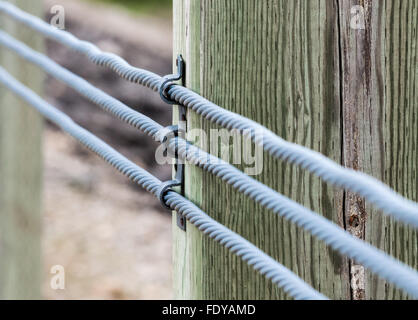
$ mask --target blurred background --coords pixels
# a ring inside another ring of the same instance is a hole
[[[43,249],[44,277],[43,296],[48,299],[167,299],[172,297],[171,270],[171,213],[162,209],[157,200],[129,181],[65,134],[48,123],[44,136],[44,194]],[[172,0],[44,0],[45,20],[50,21],[52,5],[62,5],[65,10],[65,29],[81,39],[93,42],[103,50],[120,55],[132,65],[150,70],[161,75],[171,73],[172,41]],[[170,166],[156,166],[154,155],[156,144],[148,137],[93,105],[74,91],[56,80],[48,78],[46,84],[46,96],[49,101],[66,112],[77,122],[104,140],[123,154],[161,179],[168,179],[171,174]],[[51,58],[129,106],[149,116],[164,125],[171,124],[171,107],[162,103],[157,94],[121,79],[111,71],[95,65],[82,56],[52,41],[47,41],[47,51]],[[66,277],[65,290],[52,290],[50,284],[51,275],[50,270],[53,265],[63,265]]]

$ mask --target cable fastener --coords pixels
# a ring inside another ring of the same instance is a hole
[[[159,90],[160,96],[165,103],[170,104],[177,104],[177,102],[169,97],[168,94],[168,90],[171,86],[175,84],[174,81],[183,80],[184,80],[184,76],[185,66],[184,61],[181,55],[178,55],[176,61],[177,70],[177,74],[173,74],[164,76]]]
[[[177,74],[175,74],[164,76],[159,91],[161,99],[168,104],[177,104],[177,102],[169,97],[168,91],[171,86],[175,85],[175,81],[182,80],[182,85],[184,85],[185,73],[185,63],[181,53],[176,58]],[[164,207],[170,209],[165,202],[164,197],[171,188],[175,186],[180,186],[182,195],[184,195],[184,163],[179,160],[177,150],[175,156],[176,161],[175,166],[176,175],[174,180],[167,181],[162,187],[159,195],[160,201]],[[159,140],[163,143],[167,142],[169,132],[173,132],[176,137],[178,137],[180,130],[178,125],[176,126],[171,126],[164,129],[168,130],[162,134],[165,135]],[[177,213],[177,224],[179,228],[185,231],[186,229],[186,219],[181,213]],[[186,109],[184,106],[178,105],[179,118],[179,122],[186,122]]]
[[[173,191],[173,187],[180,186],[182,195],[184,192],[184,163],[179,159],[177,149],[174,155],[176,160],[175,167],[176,174],[174,179],[162,183],[157,195],[159,199],[162,206],[169,210],[172,210],[172,208],[166,204],[165,199],[164,199],[168,191]],[[165,128],[161,131],[160,136],[160,141],[163,143],[167,143],[171,136],[178,137],[180,132],[184,132],[180,130],[178,125],[173,125]],[[179,228],[185,231],[186,229],[186,219],[181,213],[177,212],[177,224]]]
[[[158,193],[158,198],[163,206],[164,207],[169,210],[172,210],[172,208],[166,204],[164,197],[165,197],[168,191],[173,191],[172,188],[181,185],[181,181],[179,181],[175,179],[176,180],[172,180],[166,181],[162,183]]]

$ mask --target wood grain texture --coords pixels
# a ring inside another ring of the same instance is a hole
[[[417,45],[418,3],[413,0],[372,1],[336,0],[309,1],[193,0],[175,2],[175,54],[186,53],[187,85],[215,103],[261,123],[285,139],[309,147],[348,167],[363,171],[383,181],[409,199],[418,201],[417,151],[418,147],[418,89]],[[239,233],[295,272],[321,292],[333,299],[389,299],[408,298],[402,292],[371,275],[355,262],[342,257],[298,228],[256,205],[209,174],[188,166],[186,178],[186,195],[217,220]],[[282,193],[330,219],[356,236],[369,242],[418,269],[417,232],[392,221],[356,195],[327,186],[318,179],[299,169],[275,160],[264,154],[263,173],[256,178]],[[174,227],[176,245],[174,249],[176,298],[281,299],[287,297],[254,271],[217,244],[203,237],[191,226],[185,234]],[[203,128],[206,132],[217,127],[188,112],[188,130]],[[353,29],[351,24],[354,6],[361,6],[365,28]],[[191,139],[201,147],[204,141]]]
[[[41,142],[42,120],[39,114],[13,95],[0,86],[0,299],[40,299],[41,269],[40,237],[41,229],[41,183],[42,175]],[[39,93],[43,85],[43,76],[35,67],[25,63],[14,55],[0,48],[0,64],[21,81]],[[39,50],[43,48],[41,37],[1,16],[0,26],[19,39]],[[18,0],[13,2],[21,8],[36,15],[42,15],[41,0]]]
[[[173,261],[174,297],[177,299],[184,299],[193,298],[198,299],[203,298],[201,291],[203,283],[203,260],[202,255],[203,249],[202,244],[205,240],[201,233],[194,226],[187,223],[187,231],[185,232],[177,227],[176,218],[176,213],[173,216]],[[174,34],[173,58],[175,59],[181,53],[186,63],[186,70],[185,85],[196,92],[200,92],[200,69],[194,67],[200,65],[200,5],[198,1],[190,0],[173,0]],[[192,199],[197,205],[201,205],[202,197],[201,172],[197,168],[186,164],[185,171],[185,194],[188,199]],[[195,127],[198,128],[202,127],[202,121],[200,117],[188,111],[187,114],[187,131]],[[175,125],[178,121],[178,111],[176,107],[173,110],[173,122]],[[198,145],[199,141],[194,141]]]
[[[344,165],[366,172],[381,180],[409,199],[418,201],[417,151],[418,141],[417,133],[418,89],[417,43],[418,39],[418,4],[415,0],[407,1],[395,0],[391,1],[339,1],[339,12],[341,24],[342,78],[343,120],[344,133],[343,138]],[[345,216],[348,230],[356,236],[368,241],[415,268],[418,269],[417,232],[389,219],[353,194],[347,192],[345,200]],[[353,298],[397,299],[407,298],[406,294],[362,271],[352,262]],[[349,9],[355,5],[361,5],[364,9],[364,29],[352,29],[349,24],[353,16]],[[365,283],[357,289],[356,281]]]
[[[182,1],[175,2],[175,43],[176,51],[187,48],[200,57],[192,62],[188,59],[188,82],[190,75],[200,85],[193,88],[207,98],[224,107],[260,122],[284,138],[319,151],[337,161],[341,162],[341,111],[339,87],[339,60],[337,42],[337,7],[333,1],[231,1],[200,1],[200,10],[194,9],[194,13],[200,15],[200,35],[184,20],[191,7],[184,7]],[[196,169],[189,169],[186,181],[189,191],[186,195],[198,204],[214,218],[245,237],[327,295],[336,298],[346,298],[350,296],[348,281],[348,261],[341,257],[300,229],[258,206],[215,178]],[[180,251],[178,243],[173,251],[176,263],[174,279],[181,278],[182,294],[175,297],[191,298],[270,299],[287,298],[283,293],[240,260],[214,242],[202,237],[189,227]],[[320,180],[296,168],[279,162],[264,154],[263,173],[256,178],[297,201],[326,216],[338,224],[343,225],[342,193],[324,185]],[[207,131],[215,126],[189,115],[189,127],[201,126]],[[187,277],[182,278],[179,269],[188,270]],[[179,44],[179,32],[184,35]],[[174,227],[176,240],[179,233]],[[193,40],[199,43],[199,50]],[[190,259],[196,253],[197,258]]]

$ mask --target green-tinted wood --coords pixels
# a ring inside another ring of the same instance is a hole
[[[41,251],[40,247],[41,221],[41,181],[42,177],[41,142],[42,120],[39,114],[6,90],[0,86],[0,299],[37,299],[41,297],[40,291],[41,279]],[[14,55],[0,48],[0,65],[4,67],[21,81],[36,91],[40,93],[43,85],[43,77],[37,68],[26,63]],[[0,26],[19,39],[39,50],[43,47],[41,37],[1,16],[0,21]],[[40,0],[17,0],[12,2],[27,11],[40,16],[43,9]]]
[[[186,59],[189,81],[196,83],[200,77],[199,86],[192,88],[216,103],[258,121],[288,140],[302,144],[319,151],[337,161],[341,162],[341,111],[339,87],[339,64],[337,22],[337,6],[331,1],[212,1],[191,2],[175,1],[175,49],[191,53],[195,60]],[[187,195],[213,217],[244,236],[326,294],[335,298],[349,298],[348,261],[333,252],[300,229],[258,206],[215,178],[196,169],[188,169],[186,179]],[[284,293],[216,243],[205,238],[189,227],[180,246],[177,240],[174,248],[176,297],[193,298],[267,298],[286,298]],[[319,180],[296,168],[281,163],[264,154],[264,170],[257,178],[275,189],[325,215],[338,224],[343,225],[342,193],[324,185]],[[188,129],[202,126],[207,130],[214,127],[190,114]],[[178,239],[180,232],[174,226],[174,238]],[[178,270],[188,270],[185,278]],[[192,13],[199,17],[185,18]]]
[[[173,243],[174,295],[176,299],[185,299],[193,297],[197,298],[202,298],[201,291],[201,286],[203,282],[202,251],[202,243],[204,239],[200,232],[187,222],[187,233],[177,227],[176,216],[174,213],[173,218]],[[200,5],[198,1],[188,0],[174,0],[173,5],[174,29],[174,48],[173,57],[176,58],[181,53],[186,62],[186,74],[185,85],[199,93],[200,89],[200,76],[199,69],[193,67],[200,64]],[[193,199],[196,204],[200,205],[202,199],[201,176],[200,170],[192,166],[186,164],[185,175],[185,193],[189,199]],[[187,130],[197,127],[198,128],[202,126],[200,117],[188,111],[187,114]],[[173,116],[174,123],[178,122],[178,110],[174,107]]]
[[[417,38],[417,1],[344,1],[332,0],[312,1],[192,0],[174,2],[175,16],[175,54],[184,53],[187,64],[187,85],[215,103],[260,122],[286,139],[319,151],[339,163],[368,173],[383,181],[408,198],[418,200],[417,152],[418,148]],[[260,208],[209,174],[188,166],[186,173],[186,194],[214,218],[243,235],[329,297],[339,299],[388,298],[406,298],[405,294],[370,275],[354,262],[340,256],[293,225]],[[332,220],[356,236],[372,243],[414,267],[418,267],[417,232],[391,221],[354,194],[329,187],[308,173],[264,155],[264,169],[257,179]],[[177,298],[286,298],[283,293],[217,244],[203,237],[190,226],[185,234],[174,226],[175,289]],[[188,130],[203,128],[207,131],[215,126],[188,112]],[[364,28],[353,28],[352,22],[361,24],[364,15]],[[191,136],[190,140],[202,145],[202,139],[197,141]]]

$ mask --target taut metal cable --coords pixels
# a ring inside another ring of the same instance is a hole
[[[364,197],[378,208],[397,219],[418,228],[418,204],[403,197],[378,180],[366,174],[343,167],[321,154],[302,146],[284,140],[265,127],[251,120],[223,108],[205,99],[187,88],[177,85],[171,85],[167,92],[170,98],[191,109],[206,119],[228,129],[236,129],[251,138],[253,142],[261,146],[274,157],[299,166],[318,176],[327,182],[354,192]],[[133,67],[120,57],[109,53],[104,53],[93,44],[78,39],[69,33],[55,28],[38,18],[26,13],[9,3],[0,0],[0,11],[20,22],[50,38],[55,40],[87,56],[96,64],[110,68],[126,80],[146,86],[157,92],[160,88],[163,78],[149,71]]]
[[[354,259],[378,275],[413,295],[418,297],[418,274],[414,270],[364,242],[353,237],[348,233],[333,223],[250,177],[228,163],[211,155],[179,138],[169,140],[168,147],[173,153],[177,151],[180,158],[200,167],[222,179],[240,192],[248,196],[258,203],[298,225],[320,239],[340,253]],[[164,138],[162,134],[167,132],[162,126],[138,112],[131,109],[119,101],[93,86],[83,79],[57,64],[44,55],[35,51],[0,30],[0,45],[3,45],[27,60],[39,66],[53,76],[62,81],[99,106],[146,133],[159,142],[163,142]]]
[[[60,80],[68,85],[94,103],[101,106],[104,110],[114,115],[120,119],[151,136],[152,138],[157,139],[156,134],[164,127],[146,116],[133,110],[118,100],[100,90],[82,78],[61,66],[46,56],[30,48],[21,42],[15,39],[6,33],[0,30],[0,44],[16,53],[22,58],[35,64],[55,78]]]
[[[168,148],[173,152],[177,150],[179,157],[217,176],[237,190],[255,201],[264,207],[294,223],[328,245],[341,254],[349,257],[360,263],[374,273],[403,289],[414,297],[418,299],[418,272],[371,245],[353,236],[332,222],[263,184],[246,175],[237,168],[222,160],[209,154],[179,138],[169,139]]]
[[[239,235],[214,220],[188,200],[173,191],[169,191],[165,197],[168,205],[174,210],[184,215],[189,221],[205,234],[219,243],[236,255],[240,257],[256,270],[281,288],[288,294],[296,299],[303,299],[322,300],[327,298],[311,287],[291,271],[276,261]],[[156,196],[161,188],[162,182],[145,170],[133,163],[94,135],[77,124],[69,117],[45,101],[10,75],[0,66],[0,83],[6,87],[36,109],[46,118],[58,126],[130,179]]]
[[[150,88],[155,91],[158,91],[162,79],[159,75],[143,69],[133,67],[120,57],[111,53],[104,53],[96,46],[90,42],[82,41],[78,39],[70,33],[56,28],[36,17],[21,10],[9,2],[0,1],[0,11],[35,30],[47,37],[75,50],[85,55],[96,64],[108,67],[113,70],[126,80],[143,85]]]

